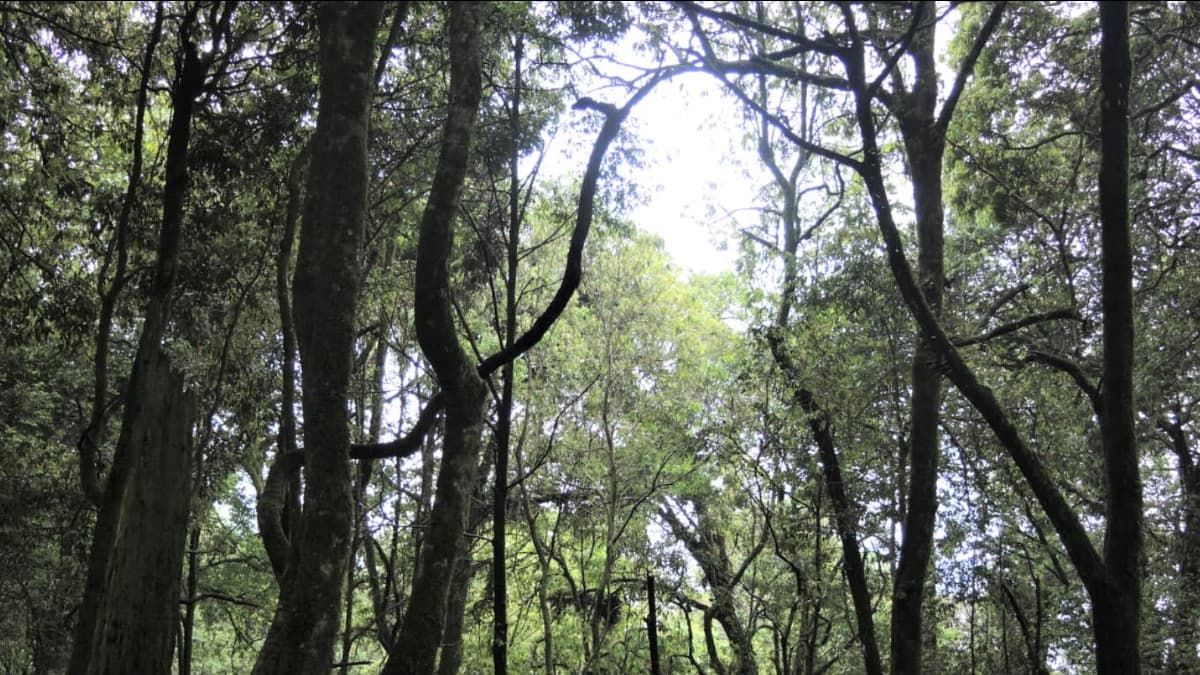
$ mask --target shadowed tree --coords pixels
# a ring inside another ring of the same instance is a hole
[[[293,293],[296,338],[302,365],[302,395],[305,479],[303,511],[296,535],[288,550],[275,616],[254,669],[254,673],[327,673],[330,667],[350,549],[353,521],[352,479],[349,454],[350,442],[347,406],[355,337],[355,315],[359,292],[359,251],[362,245],[367,185],[367,142],[376,48],[375,35],[383,14],[381,2],[337,3],[324,3],[318,8],[320,89],[317,124],[311,144],[311,160]],[[272,561],[284,557],[273,553]]]
[[[70,673],[169,672],[178,610],[179,582],[188,517],[191,475],[191,429],[194,418],[194,400],[184,389],[184,377],[174,370],[163,346],[171,313],[171,302],[180,263],[179,250],[189,178],[188,149],[196,103],[228,32],[235,4],[209,6],[210,51],[200,54],[201,5],[192,5],[179,21],[175,76],[171,88],[172,114],[168,133],[161,223],[156,263],[135,361],[126,393],[122,424],[112,464],[99,501],[100,510],[93,538],[87,581],[69,667]],[[144,110],[148,74],[164,20],[164,9],[159,3],[146,53],[137,124]],[[99,482],[86,477],[95,467],[84,466],[84,489]],[[136,182],[139,169],[130,173]]]

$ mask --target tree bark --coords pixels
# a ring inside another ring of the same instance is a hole
[[[467,170],[474,125],[481,96],[480,11],[479,3],[463,2],[449,4],[448,27],[451,70],[449,104],[436,173],[421,224],[415,284],[415,316],[418,341],[437,378],[445,397],[445,428],[441,466],[427,535],[421,551],[422,560],[404,616],[403,624],[383,670],[384,674],[432,673],[445,624],[448,587],[454,575],[454,565],[466,524],[480,451],[487,387],[475,368],[474,360],[461,346],[454,317],[449,276],[449,261],[460,194]]]
[[[194,9],[183,17],[178,33],[182,44],[172,89],[172,118],[168,130],[162,217],[155,271],[135,362],[131,372],[121,432],[102,497],[89,560],[89,567],[68,673],[168,672],[171,668],[178,613],[179,586],[190,493],[190,442],[194,403],[184,391],[183,378],[172,372],[163,344],[178,265],[184,201],[188,191],[188,151],[195,101],[203,86],[213,58],[200,56],[193,37],[197,15]],[[231,19],[233,7],[228,4],[214,27],[214,52]]]
[[[92,564],[101,561],[95,548],[108,547],[104,560],[107,576],[90,634],[81,632],[76,641],[90,639],[90,647],[82,654],[77,641],[71,673],[169,673],[176,634],[180,577],[187,525],[190,472],[191,431],[195,407],[191,396],[185,393],[182,376],[172,371],[168,358],[157,342],[148,341],[138,359],[136,396],[129,397],[112,474],[102,507],[105,513],[116,513],[116,523],[104,522],[112,529],[97,527],[97,535],[107,535],[107,541],[98,538],[94,544]]]
[[[353,3],[323,3],[317,11],[320,34],[320,89],[317,124],[311,147],[311,160],[293,294],[296,336],[302,365],[302,406],[304,414],[305,499],[299,529],[291,544],[274,619],[254,670],[255,674],[329,673],[338,621],[352,531],[353,509],[347,405],[355,336],[355,315],[360,277],[358,268],[366,206],[368,129],[375,60],[375,34],[383,14],[380,2]]]
[[[918,675],[922,673],[923,611],[937,508],[937,480],[940,437],[941,378],[936,347],[918,330],[912,365],[912,385],[909,439],[909,484],[899,560],[892,591],[891,643],[891,672]],[[911,91],[897,96],[897,102],[890,107],[900,123],[912,182],[918,244],[918,280],[933,315],[940,320],[944,277],[942,175],[944,132],[934,123],[938,82],[934,50],[936,8],[933,2],[921,2],[916,6],[915,31],[909,49],[917,67]]]
[[[1099,9],[1101,32],[1101,164],[1099,183],[1102,257],[1103,359],[1102,440],[1107,488],[1106,510],[1107,522],[1103,547],[1106,576],[1100,588],[1091,591],[1098,673],[1141,673],[1140,636],[1143,535],[1143,494],[1137,452],[1133,386],[1134,318],[1132,247],[1129,208],[1129,96],[1132,67],[1129,48],[1129,5],[1125,2],[1100,2]]]

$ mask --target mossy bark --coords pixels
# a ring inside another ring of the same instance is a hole
[[[359,292],[359,252],[363,240],[368,174],[367,144],[376,49],[375,37],[382,18],[382,3],[324,3],[318,8],[320,88],[317,124],[311,147],[311,158],[293,292],[296,338],[302,365],[302,395],[305,480],[303,512],[295,538],[290,545],[275,616],[253,672],[259,674],[329,673],[338,630],[354,519],[347,405],[355,336],[355,318]]]

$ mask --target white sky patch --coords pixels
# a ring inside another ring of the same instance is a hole
[[[726,213],[755,204],[754,185],[747,172],[761,170],[756,157],[742,146],[743,131],[738,106],[723,92],[719,83],[706,75],[694,74],[662,84],[633,110],[631,117],[636,123],[645,153],[645,166],[631,175],[650,197],[630,215],[639,228],[661,237],[676,265],[688,272],[714,273],[733,270],[737,247],[730,246],[731,222]]]

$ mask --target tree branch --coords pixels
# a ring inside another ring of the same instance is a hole
[[[1071,319],[1079,321],[1083,320],[1078,311],[1070,307],[1063,307],[1032,315],[1001,325],[986,333],[967,338],[953,338],[953,343],[960,348],[981,344],[996,338],[1032,325],[1045,322],[1062,319]]]
[[[1036,350],[1030,352],[1025,360],[1044,364],[1067,374],[1071,376],[1078,386],[1088,397],[1097,416],[1101,415],[1101,392],[1098,386],[1093,383],[1078,364],[1062,356]]]
[[[977,61],[988,41],[997,27],[1003,14],[1006,2],[998,2],[993,7],[992,11],[977,35],[969,53],[965,57],[956,75],[956,79],[937,119],[936,126],[944,133],[947,128],[964,89],[967,80],[971,75]]]
[[[575,109],[595,110],[605,115],[605,121],[594,143],[579,194],[575,227],[570,241],[565,270],[558,290],[546,308],[533,325],[508,347],[483,360],[476,368],[480,377],[488,377],[506,363],[518,357],[536,345],[547,333],[565,309],[581,280],[583,251],[594,215],[595,197],[602,162],[608,149],[634,105],[641,101],[656,85],[671,75],[673,71],[656,77],[642,87],[621,107],[581,97],[574,105]],[[417,450],[445,403],[444,393],[439,392],[428,403],[421,413],[415,426],[403,437],[383,443],[352,445],[351,458],[360,459],[406,456]]]

